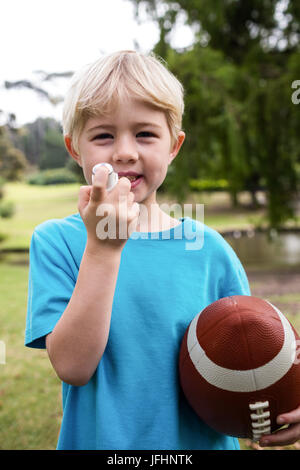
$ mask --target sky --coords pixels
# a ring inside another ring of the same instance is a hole
[[[57,79],[50,84],[41,82],[41,75],[37,71],[54,72],[74,71],[106,54],[122,49],[134,49],[137,42],[141,52],[148,53],[159,39],[157,26],[145,17],[139,25],[134,16],[134,8],[131,2],[127,0],[7,0],[1,4],[0,48],[0,110],[4,111],[3,115],[10,112],[16,114],[17,126],[33,121],[39,116],[52,116],[60,121],[62,105],[54,106],[31,90],[23,89],[5,90],[3,81],[32,80],[37,86],[42,85],[54,95],[63,95],[67,88],[70,79]],[[182,20],[175,28],[172,39],[174,47],[187,47],[192,41],[192,33]]]

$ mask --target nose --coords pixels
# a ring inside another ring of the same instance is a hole
[[[113,161],[116,163],[135,163],[138,159],[139,158],[137,148],[135,143],[132,138],[128,136],[124,136],[116,140],[114,153],[113,157]]]

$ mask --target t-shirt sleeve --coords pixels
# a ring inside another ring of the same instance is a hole
[[[251,295],[250,288],[246,272],[238,258],[235,264],[235,269],[231,271],[227,282],[224,287],[224,291],[223,296],[244,295]]]
[[[45,339],[46,335],[52,331],[60,317],[66,308],[71,297],[76,283],[67,259],[67,254],[59,244],[58,237],[49,236],[45,230],[40,230],[36,229],[32,236],[30,247],[30,261],[29,272],[28,293],[27,314],[25,336],[25,345],[29,347],[46,349]]]
[[[220,288],[220,296],[223,297],[238,295],[251,295],[251,292],[247,275],[245,270],[240,260],[235,252],[229,244],[223,238],[223,246],[224,250],[223,254],[224,258],[224,271]]]

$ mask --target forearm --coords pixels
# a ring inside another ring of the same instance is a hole
[[[48,353],[53,366],[60,378],[66,382],[75,385],[82,385],[88,382],[95,370],[104,352],[107,342],[109,332],[112,306],[122,250],[117,250],[110,247],[92,247],[87,244],[82,259],[76,284],[71,298],[68,305],[60,319],[46,341]]]

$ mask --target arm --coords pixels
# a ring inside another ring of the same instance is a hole
[[[78,207],[87,229],[87,242],[81,263],[76,284],[72,295],[67,307],[53,330],[46,338],[46,346],[50,360],[58,376],[64,381],[73,385],[80,386],[86,384],[93,374],[105,350],[109,332],[112,306],[122,250],[127,240],[100,240],[96,234],[96,226],[100,219],[96,215],[96,209],[101,202],[105,202],[115,209],[120,196],[127,195],[126,220],[127,225],[138,217],[138,207],[134,204],[129,181],[125,178],[121,179],[110,195],[106,192],[107,169],[103,169],[98,171],[92,188],[88,186],[81,188]],[[116,223],[124,216],[116,211]]]
[[[50,360],[57,374],[63,381],[78,386],[86,384],[93,374],[101,358],[106,346],[109,330],[112,305],[115,287],[119,268],[120,256],[118,252],[110,252],[106,249],[93,252],[87,244],[82,260],[73,294],[65,311],[53,330],[46,338],[46,346]]]

